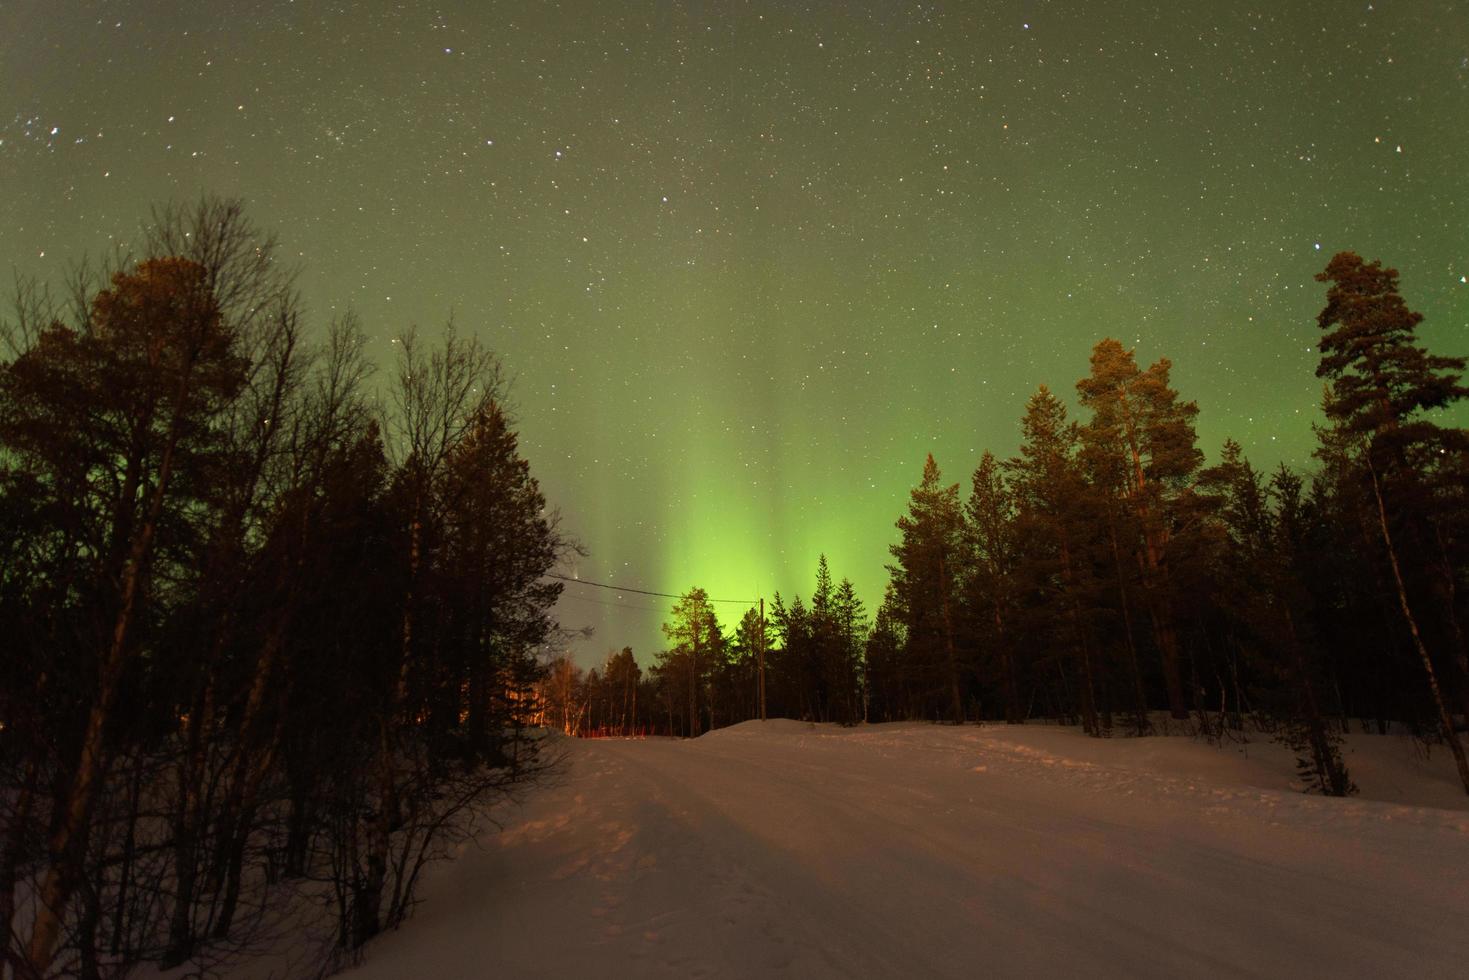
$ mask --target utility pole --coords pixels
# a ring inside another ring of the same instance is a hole
[[[759,601],[760,642],[759,648],[758,690],[760,717],[761,722],[766,721],[765,670],[765,656],[766,634],[765,624],[764,601],[763,596]]]

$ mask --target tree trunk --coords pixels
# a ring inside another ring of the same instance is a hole
[[[939,580],[941,591],[941,604],[943,617],[946,663],[952,702],[951,708],[953,724],[963,725],[965,718],[959,681],[959,673],[950,608],[949,584],[944,555],[940,551],[939,558]]]
[[[1189,718],[1189,712],[1181,674],[1180,647],[1176,632],[1170,620],[1166,599],[1156,594],[1153,588],[1145,588],[1148,598],[1148,604],[1155,640],[1160,652],[1171,717],[1181,720]]]
[[[1465,790],[1469,795],[1469,760],[1453,726],[1452,719],[1441,691],[1431,658],[1422,639],[1416,620],[1411,609],[1389,527],[1380,482],[1369,452],[1364,452],[1372,480],[1380,527],[1396,586],[1401,608],[1426,675],[1431,695],[1438,713],[1443,732],[1455,760],[1458,773]]]
[[[137,858],[138,840],[138,816],[142,803],[142,778],[144,771],[141,762],[134,765],[128,791],[128,829],[122,831],[122,858],[118,872],[118,897],[113,908],[112,929],[112,947],[109,952],[114,956],[122,955],[126,959],[132,959],[132,943],[128,935],[128,893],[132,886],[132,862]]]
[[[369,819],[366,868],[353,896],[354,919],[351,946],[356,949],[380,931],[380,911],[388,864],[392,827],[397,807],[396,768],[394,727],[407,700],[407,685],[414,631],[414,606],[422,543],[422,497],[415,501],[409,528],[409,583],[404,598],[400,654],[396,680],[383,716],[379,720],[379,735],[377,776],[378,806]]]
[[[175,822],[174,832],[175,876],[175,896],[170,924],[168,947],[158,963],[166,971],[185,962],[193,954],[195,937],[193,924],[194,898],[198,874],[198,846],[197,823],[192,819],[185,822]],[[180,801],[180,807],[190,806],[186,801]]]
[[[239,816],[226,852],[221,862],[225,874],[224,891],[218,916],[211,932],[214,938],[221,939],[228,937],[241,894],[244,859],[254,818],[254,808],[252,804]]]
[[[697,707],[697,664],[699,641],[699,625],[695,623],[693,631],[690,665],[689,686],[689,729],[690,737],[697,737],[699,733]]]
[[[1445,613],[1454,641],[1453,647],[1459,674],[1461,706],[1466,722],[1469,722],[1469,648],[1457,610],[1457,589],[1456,578],[1441,528],[1437,521],[1432,521],[1432,527],[1439,554],[1437,575],[1444,598],[1443,602]]]
[[[1020,724],[1022,721],[1014,659],[1009,648],[999,601],[995,600],[993,608],[993,617],[996,629],[996,642],[1000,652],[1005,706],[1005,720],[1008,725]]]
[[[98,956],[97,935],[101,918],[100,900],[98,894],[96,881],[88,880],[81,889],[82,913],[78,924],[77,945],[80,960],[78,976],[80,980],[101,980],[102,975]]]
[[[1081,710],[1084,732],[1094,737],[1100,737],[1101,733],[1098,722],[1095,689],[1089,645],[1083,638],[1079,638],[1078,647],[1082,669]]]
[[[170,924],[167,950],[159,961],[164,970],[179,965],[192,956],[194,945],[193,913],[198,871],[198,849],[204,809],[204,787],[208,748],[205,742],[204,730],[213,712],[214,679],[211,672],[182,723],[184,751],[178,765],[178,799],[173,821],[175,884],[174,904]],[[216,647],[224,642],[222,631],[216,636]]]
[[[1135,734],[1141,736],[1148,735],[1152,727],[1148,717],[1147,697],[1133,628],[1129,602],[1125,585],[1124,567],[1121,558],[1115,521],[1109,520],[1109,529],[1126,641],[1129,655],[1129,667],[1133,683],[1135,704],[1134,720]]]
[[[187,369],[182,377],[145,520],[133,538],[121,578],[120,605],[114,620],[110,642],[99,663],[97,692],[89,710],[75,772],[69,789],[58,802],[60,813],[49,846],[49,866],[41,884],[27,954],[29,969],[44,977],[55,955],[66,907],[83,876],[82,866],[90,836],[90,820],[99,782],[104,778],[108,762],[105,734],[127,659],[127,646],[145,571],[173,470],[174,456],[182,433],[184,406],[189,390]]]
[[[1291,648],[1297,681],[1306,715],[1309,741],[1315,766],[1322,784],[1332,796],[1346,797],[1352,790],[1348,774],[1336,758],[1327,732],[1325,720],[1319,708],[1310,672],[1301,643],[1299,642],[1289,607],[1283,608],[1287,631],[1287,641]]]
[[[18,795],[11,809],[13,820],[0,845],[0,933],[9,948],[15,909],[15,893],[21,857],[30,832],[38,775],[38,767],[33,757],[27,764]]]
[[[1090,735],[1099,735],[1096,713],[1094,684],[1091,661],[1086,633],[1082,626],[1079,601],[1076,596],[1076,587],[1067,538],[1063,534],[1060,541],[1062,580],[1066,593],[1067,614],[1070,620],[1077,656],[1082,669],[1082,685],[1080,695],[1080,709],[1084,731]]]
[[[287,823],[283,873],[287,878],[302,878],[306,872],[310,839],[311,813],[308,801],[308,789],[296,779],[292,777]]]
[[[1171,621],[1171,609],[1166,597],[1158,595],[1156,580],[1162,571],[1163,534],[1153,524],[1153,509],[1146,494],[1146,476],[1137,434],[1132,423],[1125,392],[1118,392],[1127,421],[1125,430],[1133,465],[1131,494],[1143,536],[1145,568],[1144,588],[1156,642],[1159,649],[1169,702],[1170,714],[1175,719],[1183,720],[1189,717],[1181,676],[1180,653],[1178,638]]]

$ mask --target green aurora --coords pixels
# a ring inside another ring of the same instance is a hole
[[[124,244],[154,203],[211,193],[240,196],[301,263],[302,296],[317,324],[349,308],[361,316],[382,365],[408,323],[433,330],[450,316],[500,352],[512,374],[524,454],[588,556],[567,574],[661,593],[701,586],[720,599],[808,593],[819,552],[875,607],[894,525],[930,451],[952,481],[965,483],[982,450],[1013,453],[1024,399],[1042,382],[1071,400],[1094,341],[1116,335],[1146,362],[1171,357],[1176,388],[1201,405],[1200,442],[1210,457],[1232,435],[1258,466],[1309,465],[1319,393],[1313,346],[1323,289],[1311,279],[1333,252],[1349,248],[1397,267],[1431,349],[1469,353],[1469,18],[1459,2],[1042,3],[487,3],[449,7],[364,3],[119,4],[23,0],[0,12],[0,255],[20,273],[58,280],[67,262]],[[597,629],[575,648],[585,664],[627,643],[646,664],[668,605],[655,598],[572,585],[560,608],[564,624]],[[727,628],[743,609],[721,606]]]

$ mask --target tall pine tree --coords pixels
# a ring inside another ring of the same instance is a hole
[[[1464,456],[1469,453],[1469,432],[1440,424],[1429,414],[1469,396],[1461,380],[1466,358],[1431,355],[1417,343],[1416,329],[1423,315],[1409,309],[1398,291],[1398,272],[1348,251],[1335,255],[1316,280],[1329,283],[1326,304],[1316,319],[1322,334],[1317,374],[1332,386],[1325,413],[1363,470],[1375,504],[1378,528],[1404,621],[1412,637],[1444,735],[1454,755],[1465,790],[1469,793],[1469,760],[1454,728],[1436,661],[1429,644],[1451,650],[1465,710],[1469,715],[1469,656],[1458,608],[1458,582],[1463,570],[1455,567],[1448,542],[1458,537],[1455,475],[1464,472]],[[1437,613],[1437,624],[1422,621],[1425,606]]]
[[[1139,551],[1146,574],[1143,582],[1155,639],[1161,657],[1170,710],[1175,719],[1188,717],[1181,668],[1181,641],[1174,611],[1169,565],[1169,546],[1179,520],[1183,497],[1203,459],[1197,447],[1194,420],[1199,410],[1193,402],[1182,402],[1170,384],[1171,362],[1164,357],[1145,370],[1139,370],[1132,352],[1110,337],[1093,348],[1090,374],[1076,384],[1083,406],[1093,414],[1082,435],[1096,471],[1110,478],[1108,490],[1129,505],[1136,518]]]

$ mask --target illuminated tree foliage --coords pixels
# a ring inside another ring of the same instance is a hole
[[[1090,375],[1076,384],[1082,405],[1093,415],[1081,432],[1097,489],[1125,503],[1131,512],[1135,541],[1127,542],[1128,550],[1139,553],[1144,571],[1141,583],[1162,665],[1172,716],[1181,719],[1188,716],[1182,675],[1180,642],[1171,577],[1170,551],[1194,475],[1202,461],[1192,422],[1199,411],[1193,402],[1180,402],[1176,391],[1169,387],[1170,362],[1164,358],[1143,371],[1137,367],[1133,354],[1115,340],[1105,338],[1092,350]]]

